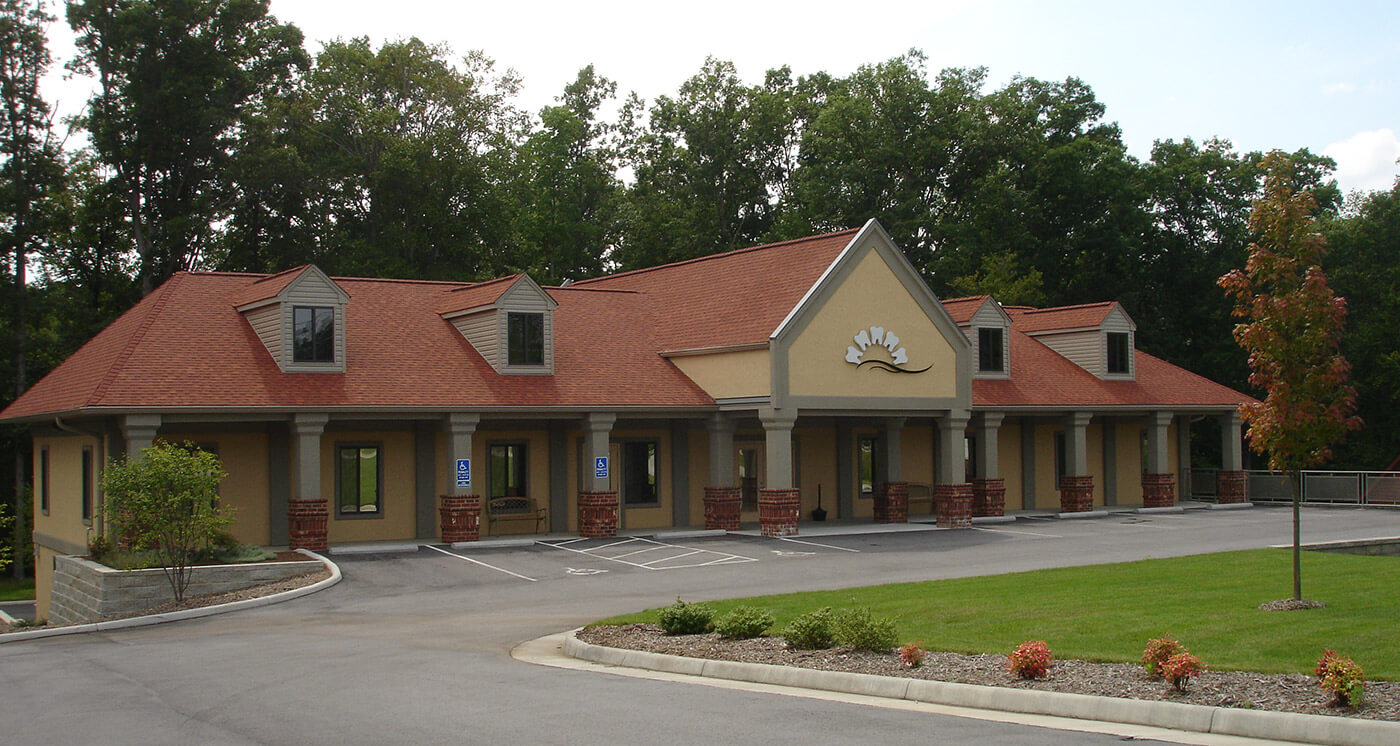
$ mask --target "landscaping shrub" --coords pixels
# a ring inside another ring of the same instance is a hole
[[[1022,679],[1033,679],[1042,678],[1047,675],[1053,663],[1053,656],[1047,644],[1043,641],[1027,641],[1019,645],[1008,658],[1008,670]]]
[[[833,614],[829,606],[795,617],[783,631],[783,637],[792,648],[811,650],[830,648],[836,643],[833,630],[834,623]]]
[[[725,637],[735,639],[748,639],[761,636],[774,624],[775,620],[772,614],[764,610],[750,606],[740,606],[721,617],[714,623],[714,630]]]
[[[925,652],[918,643],[910,643],[900,647],[899,651],[900,659],[904,666],[911,669],[921,667]]]
[[[714,609],[709,605],[701,603],[686,603],[678,597],[676,603],[659,611],[659,625],[669,635],[700,634],[708,632],[713,628]]]
[[[842,611],[835,616],[833,627],[835,642],[858,650],[887,651],[895,647],[898,641],[893,621],[887,618],[875,618],[868,608],[861,607]]]
[[[1315,672],[1321,687],[1333,693],[1335,697],[1335,704],[1356,707],[1362,703],[1364,692],[1364,673],[1361,667],[1347,656],[1342,656],[1329,649],[1324,651],[1323,656],[1318,660]]]
[[[1178,692],[1185,692],[1191,678],[1197,676],[1206,669],[1205,664],[1195,656],[1184,650],[1169,657],[1160,667],[1162,677],[1169,681]]]
[[[1150,640],[1144,650],[1141,660],[1150,678],[1162,678],[1161,666],[1175,654],[1189,652],[1182,644],[1168,636],[1164,636]]]

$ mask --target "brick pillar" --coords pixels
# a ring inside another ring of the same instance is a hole
[[[1217,503],[1224,504],[1242,503],[1246,501],[1246,476],[1243,470],[1219,470],[1217,474],[1216,493]]]
[[[800,494],[798,489],[761,489],[759,493],[758,503],[760,519],[761,531],[764,536],[790,536],[798,534],[798,523],[800,507]]]
[[[1175,503],[1175,475],[1171,473],[1142,473],[1142,504],[1144,508],[1157,508],[1172,507]]]
[[[959,483],[957,484],[939,484],[934,487],[934,501],[937,526],[943,528],[969,528],[971,524],[971,515],[973,495],[971,483]]]
[[[706,529],[718,529],[728,531],[737,531],[740,527],[741,503],[741,489],[737,487],[706,487],[703,500]]]
[[[618,527],[619,511],[618,495],[616,491],[580,491],[578,495],[578,520],[579,536],[586,538],[608,538],[616,536]]]
[[[304,548],[312,551],[325,552],[328,548],[328,516],[327,499],[296,499],[290,500],[287,513],[289,532],[289,547],[293,549]]]
[[[972,517],[998,517],[1005,515],[1005,489],[1004,478],[977,478],[972,481]]]
[[[879,483],[875,493],[875,521],[881,523],[908,523],[908,483],[901,481]]]
[[[460,542],[477,541],[479,537],[479,526],[481,507],[480,495],[442,495],[440,511],[441,541],[448,544]]]
[[[1061,512],[1086,512],[1093,510],[1093,475],[1065,475],[1061,477],[1060,488]]]

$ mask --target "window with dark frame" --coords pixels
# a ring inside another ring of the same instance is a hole
[[[977,472],[976,451],[976,437],[972,435],[965,435],[964,442],[964,482],[971,482],[975,477]]]
[[[1108,332],[1107,337],[1107,372],[1111,374],[1126,374],[1130,372],[1129,342],[1129,334],[1122,332]]]
[[[1059,491],[1061,482],[1067,471],[1067,467],[1066,434],[1063,432],[1057,432],[1054,437],[1055,449],[1055,480],[1054,489]]]
[[[333,307],[308,307],[298,306],[293,308],[293,362],[334,362],[335,331]]]
[[[506,497],[527,497],[527,448],[525,443],[502,443],[489,446],[489,498]]]
[[[94,484],[93,480],[94,474],[93,451],[92,446],[84,446],[82,450],[81,465],[81,495],[82,499],[81,508],[81,518],[85,521],[91,521],[93,513]]]
[[[343,515],[368,515],[379,514],[381,510],[382,472],[381,447],[369,445],[339,445],[337,449],[337,501],[339,513]]]
[[[876,475],[877,441],[876,437],[861,437],[858,442],[859,492],[861,497],[872,497],[874,490]]]
[[[629,441],[622,444],[623,476],[623,498],[626,505],[654,504],[659,502],[657,462],[658,443],[654,441]]]
[[[49,448],[46,446],[41,448],[40,459],[40,508],[43,514],[47,515],[50,510],[50,455]]]
[[[507,320],[508,332],[508,365],[544,365],[544,314],[537,313],[509,312]]]
[[[1004,351],[1004,330],[998,327],[978,328],[979,372],[1005,372]]]

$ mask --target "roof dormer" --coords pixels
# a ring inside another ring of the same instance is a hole
[[[306,265],[258,280],[235,297],[234,306],[247,320],[281,370],[287,372],[343,373],[345,369],[345,308],[350,296],[315,265]]]
[[[553,315],[558,303],[526,274],[512,276],[452,290],[440,315],[454,326],[496,371],[503,374],[553,374]]]
[[[1103,380],[1135,380],[1135,323],[1117,301],[1078,306],[1029,310],[1019,313],[1016,322],[1020,330]]]
[[[973,350],[974,378],[985,379],[1004,379],[1010,377],[1010,337],[1011,319],[996,300],[988,295],[971,298],[961,314],[965,320],[959,318],[959,325],[972,343]]]

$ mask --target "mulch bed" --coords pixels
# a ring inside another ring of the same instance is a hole
[[[812,651],[790,649],[782,638],[766,637],[749,640],[727,640],[716,634],[668,636],[653,624],[590,627],[578,632],[579,639],[593,644],[699,658],[771,664],[982,685],[1214,706],[1400,721],[1400,682],[1366,681],[1365,700],[1359,708],[1334,706],[1331,694],[1321,689],[1313,676],[1298,674],[1268,674],[1227,671],[1207,671],[1191,681],[1187,693],[1178,693],[1165,681],[1149,679],[1140,665],[1056,659],[1047,679],[1032,681],[1018,679],[1006,670],[1006,656],[997,654],[968,655],[928,651],[920,668],[906,669],[895,652],[880,653],[841,648]]]

